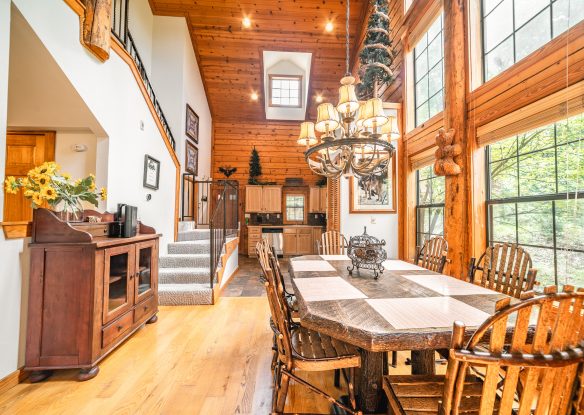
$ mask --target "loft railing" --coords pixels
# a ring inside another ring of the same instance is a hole
[[[183,173],[181,221],[194,221],[197,226],[209,226],[210,214],[213,207],[211,205],[212,200],[211,193],[218,193],[214,186],[214,182],[207,180],[196,180],[194,174],[190,173]]]
[[[231,181],[218,181],[217,184],[221,189],[210,218],[209,229],[210,227],[210,246],[211,250],[210,265],[210,287],[213,288],[214,281],[219,265],[224,246],[228,237],[236,236],[239,228],[238,209],[238,186],[237,182]]]
[[[129,20],[128,9],[129,0],[113,0],[112,5],[112,33],[124,47],[131,57],[136,65],[152,103],[160,121],[163,129],[171,142],[173,149],[176,149],[176,143],[169,126],[167,120],[157,99],[148,77],[146,69],[139,54],[135,43],[129,30],[128,23]]]

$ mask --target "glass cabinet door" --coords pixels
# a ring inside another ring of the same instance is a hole
[[[104,289],[104,296],[103,315],[104,323],[111,321],[131,308],[134,302],[133,293],[134,289],[133,285],[134,277],[134,245],[111,248],[105,250]]]
[[[155,279],[154,274],[157,270],[158,255],[155,241],[147,241],[136,245],[137,252],[136,257],[135,293],[135,302],[137,303],[153,294],[155,289],[154,284]]]

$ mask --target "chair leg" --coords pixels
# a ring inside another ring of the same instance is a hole
[[[351,405],[353,410],[357,410],[355,395],[354,387],[355,373],[355,368],[351,367],[349,370],[348,387],[349,397]]]
[[[334,372],[334,385],[336,388],[340,388],[340,375],[341,371],[339,369],[335,369]]]
[[[282,414],[284,410],[288,389],[290,378],[286,371],[281,372],[281,383],[279,391],[277,398],[276,409],[275,413]]]
[[[391,366],[394,368],[398,367],[397,366],[397,351],[392,351],[392,357]]]
[[[276,412],[277,403],[280,389],[281,381],[281,363],[278,361],[275,368],[274,373],[273,383],[272,404],[272,413]]]

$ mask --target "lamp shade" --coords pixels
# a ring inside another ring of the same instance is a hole
[[[397,118],[391,115],[386,118],[388,118],[388,122],[381,127],[380,132],[384,138],[390,141],[399,138],[400,134],[397,125]]]
[[[329,103],[322,103],[317,108],[317,117],[316,130],[320,132],[332,131],[339,127],[338,115],[333,105]]]
[[[351,84],[343,84],[339,89],[339,100],[338,104],[336,108],[340,113],[347,114],[356,111],[359,107],[359,102],[357,98],[355,90],[355,86]]]
[[[302,122],[301,125],[301,129],[299,137],[297,143],[301,145],[311,146],[316,144],[317,142],[315,131],[314,123],[310,122]]]
[[[385,115],[383,111],[383,104],[381,98],[372,98],[366,102],[365,107],[363,124],[365,127],[372,128],[379,127],[383,125],[388,122],[388,118]]]
[[[365,111],[365,103],[360,103],[360,105],[357,111],[357,114],[355,118],[356,120],[355,122],[358,129],[362,129],[363,128],[363,124],[364,118],[363,118]]]

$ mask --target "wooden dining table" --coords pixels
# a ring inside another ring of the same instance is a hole
[[[403,261],[389,260],[384,262],[385,270],[377,280],[373,278],[373,273],[367,270],[353,271],[351,276],[346,268],[352,264],[346,255],[313,255],[291,258],[289,271],[294,291],[297,298],[301,325],[326,334],[361,348],[362,362],[355,384],[361,410],[367,413],[383,413],[386,403],[381,384],[382,377],[388,371],[387,352],[412,350],[412,374],[434,374],[434,350],[450,348],[453,322],[458,320],[466,324],[468,337],[487,318],[494,314],[496,301],[509,296],[448,276],[439,274]]]

